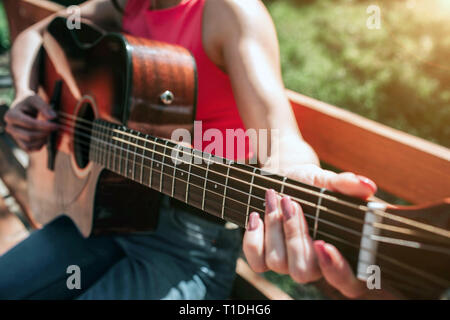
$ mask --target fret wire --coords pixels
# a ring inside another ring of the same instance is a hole
[[[171,195],[172,199],[174,196],[175,186],[175,182],[176,172],[178,163],[177,159],[178,161],[178,151],[176,154],[176,160],[173,167],[174,170],[173,173],[172,186]]]
[[[195,149],[191,149],[191,154],[189,164],[189,170],[187,174],[188,174],[186,190],[185,203],[188,203],[189,188],[190,184],[191,171],[193,158],[193,150]]]
[[[99,147],[97,153],[96,159],[97,163],[101,164],[101,150],[100,146],[101,138],[101,132],[102,128],[100,125],[98,128],[97,136],[98,142],[97,146]]]
[[[167,145],[169,141],[170,140],[166,140],[165,145],[163,150],[163,154],[161,166],[160,183],[159,191],[161,192],[162,190],[162,182],[164,171],[165,160],[167,149]]]
[[[126,154],[125,171],[125,175],[127,178],[129,173],[128,166],[129,162],[131,159],[129,157],[130,153],[130,149],[129,151],[131,141],[128,141],[126,150]],[[124,140],[126,141],[125,138]]]
[[[221,214],[222,220],[224,217],[224,212],[225,202],[227,190],[228,184],[228,180],[231,166],[228,166],[227,171],[227,173],[224,188],[224,192],[222,206],[222,210]]]
[[[136,158],[137,152],[134,152],[133,163],[134,169],[132,171],[132,179],[134,182],[135,178],[135,173],[137,168],[136,163]],[[140,137],[140,132],[137,132],[136,136]],[[138,141],[137,140],[139,139],[136,139],[136,144],[139,145]],[[136,148],[135,146],[135,151],[137,151]]]
[[[203,190],[202,208],[203,212],[204,210],[205,197],[206,187],[206,183],[207,183],[209,167],[210,163],[209,161],[211,157],[210,153],[208,161],[206,161],[207,166],[206,169],[204,181]]]
[[[115,152],[111,152],[111,153],[113,157],[113,161],[112,170],[115,171],[116,171],[116,154]],[[115,149],[115,144],[118,142],[114,139],[116,132],[114,131],[112,131],[111,138],[112,147]]]
[[[140,183],[143,184],[144,169],[144,165],[145,154],[146,150],[145,152],[147,141],[145,138],[144,143],[144,155],[142,156],[141,157],[141,168]],[[146,135],[145,137],[147,137]]]
[[[102,165],[105,165],[106,167],[107,153],[107,148],[103,148],[102,157]],[[107,128],[108,127],[104,126],[104,130],[102,130],[102,139],[103,141],[107,141]]]
[[[251,179],[250,186],[249,194],[248,199],[247,206],[246,219],[245,226],[247,226],[248,222],[249,213],[250,207],[251,197],[253,186],[255,175],[253,174]],[[256,166],[253,171],[253,173],[256,173],[257,169]]]
[[[107,148],[103,148],[102,157],[102,165],[105,165],[106,167],[107,153]],[[107,141],[107,128],[105,125],[104,130],[102,130],[102,139],[103,141]]]
[[[111,149],[111,145],[109,143],[110,139],[109,134],[107,135],[108,139],[108,144],[106,148],[107,157],[106,162],[106,166],[109,170],[110,166]],[[107,124],[106,127],[109,128],[109,126],[111,125]]]
[[[121,145],[119,153],[119,169],[118,171],[120,175],[122,172],[122,160],[123,150],[122,145],[123,147],[123,143],[120,139],[118,142],[119,143],[120,141]],[[117,131],[121,132],[119,131],[121,130],[116,130],[116,133],[120,134]]]
[[[96,155],[96,159],[97,163],[100,163],[99,159],[100,157],[99,158],[100,146],[100,129],[99,127],[96,135],[97,142],[96,146],[97,148]]]
[[[150,182],[149,186],[152,187],[153,172],[154,162],[154,157],[156,150],[155,151],[156,147],[156,143],[154,143],[153,146],[153,150],[151,158],[151,162],[150,175],[149,184]]]
[[[323,197],[319,196],[316,209],[315,217],[314,228],[313,235],[313,239],[316,239],[317,229],[318,231],[318,224],[320,211],[321,201],[322,203],[322,198]],[[322,193],[325,192],[326,189],[325,188],[321,188],[320,194],[324,194]]]
[[[102,136],[102,131],[103,127],[100,126],[99,128],[97,137],[98,141],[98,145],[97,145],[99,149],[97,153],[97,161],[100,165],[102,162],[102,152],[103,148],[101,148]]]
[[[282,194],[284,193],[285,183],[287,179],[287,177],[283,177],[283,180],[281,184],[281,188],[280,193]]]

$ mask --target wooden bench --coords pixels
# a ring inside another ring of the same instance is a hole
[[[350,171],[371,177],[381,189],[395,196],[414,204],[434,202],[450,196],[450,150],[440,146],[380,124],[339,108],[288,90],[287,94],[291,102],[294,113],[304,138],[312,145],[323,162],[343,171]],[[243,259],[239,259],[237,265],[237,278],[234,285],[233,298],[240,299],[291,299],[287,294],[250,269]],[[10,24],[12,40],[21,31],[32,24],[62,8],[48,1],[36,0],[3,0]]]

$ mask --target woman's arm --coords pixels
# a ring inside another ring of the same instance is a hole
[[[229,75],[240,113],[246,128],[278,130],[280,139],[271,138],[271,145],[279,144],[270,155],[270,159],[262,163],[265,168],[317,186],[364,198],[371,196],[376,190],[375,184],[369,179],[349,173],[338,174],[320,169],[317,157],[312,149],[302,138],[286,95],[281,76],[278,43],[274,26],[266,9],[259,0],[209,0],[205,6],[204,21],[205,29],[203,34],[205,50],[211,59]],[[324,276],[328,282],[349,297],[360,297],[367,293],[364,284],[355,277],[348,264],[335,247],[322,241],[313,241],[309,235],[308,228],[300,206],[286,197],[282,199],[272,189],[266,193],[266,213],[264,223],[255,212],[250,215],[249,225],[244,237],[243,250],[250,265],[256,272],[262,272],[270,269],[280,273],[288,274],[299,283],[314,281]]]
[[[58,127],[49,121],[56,116],[46,103],[36,94],[37,84],[37,58],[42,42],[42,33],[50,22],[55,16],[64,16],[68,14],[64,10],[53,15],[37,23],[19,34],[13,44],[11,51],[11,72],[13,76],[15,89],[15,98],[10,109],[5,116],[5,120],[7,124],[6,131],[11,134],[22,148],[28,151],[39,150],[46,141],[48,134]],[[120,27],[121,23],[121,15],[114,7],[110,0],[92,0],[81,6],[80,11],[82,17],[90,20],[94,23],[101,27],[108,28],[112,26]],[[39,113],[45,120],[36,120]],[[119,2],[124,5],[125,1],[123,0]]]

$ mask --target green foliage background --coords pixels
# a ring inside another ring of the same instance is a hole
[[[441,144],[450,147],[450,62],[448,58],[450,51],[450,15],[439,16],[433,12],[429,13],[418,8],[408,8],[407,1],[308,0],[300,1],[277,0],[265,2],[275,23],[280,43],[282,69],[285,85],[293,90],[352,111],[390,126]],[[378,4],[381,10],[381,29],[369,30],[366,25],[369,14],[365,11],[370,4]],[[439,0],[425,0],[431,4]]]

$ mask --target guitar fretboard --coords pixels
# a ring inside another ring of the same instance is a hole
[[[264,219],[265,193],[267,189],[272,189],[281,194],[288,195],[295,199],[300,201],[309,225],[314,227],[315,232],[320,232],[321,227],[319,216],[329,215],[327,223],[340,223],[340,216],[326,214],[332,204],[333,210],[345,209],[348,213],[348,206],[334,201],[332,193],[280,176],[264,172],[258,168],[238,163],[194,149],[182,146],[171,141],[143,134],[127,128],[100,120],[96,120],[93,126],[90,147],[90,159],[102,165],[107,169],[183,202],[202,210],[207,214],[211,214],[245,228],[248,223],[248,217],[251,212],[258,212]]]

